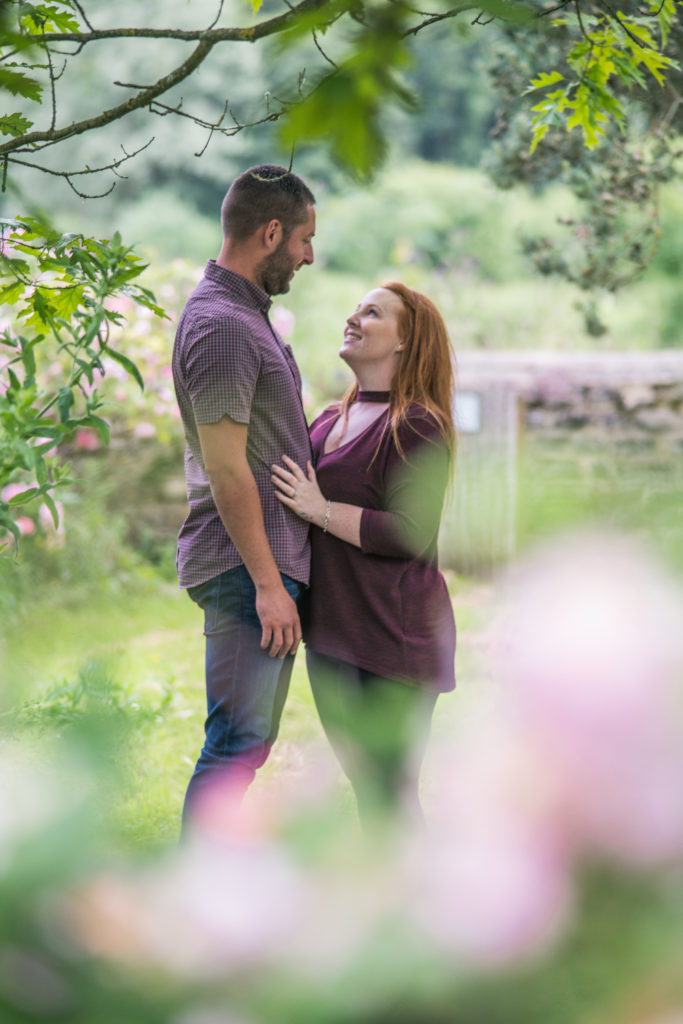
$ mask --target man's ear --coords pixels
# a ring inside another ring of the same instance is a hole
[[[283,237],[283,228],[281,223],[278,219],[273,219],[264,226],[262,238],[266,247],[269,252],[273,252],[279,245]]]

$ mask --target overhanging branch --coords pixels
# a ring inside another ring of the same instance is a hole
[[[293,23],[298,15],[323,9],[330,0],[303,0],[295,8],[252,27],[214,29],[191,32],[178,30],[136,29],[97,30],[84,33],[45,33],[36,38],[36,43],[42,47],[59,42],[75,42],[81,47],[96,40],[119,38],[176,38],[199,42],[192,54],[181,64],[151,85],[125,101],[99,114],[57,129],[29,132],[0,144],[0,157],[20,152],[35,151],[114,122],[135,110],[149,106],[152,102],[191,75],[205,60],[215,45],[227,41],[252,42],[283,31]]]

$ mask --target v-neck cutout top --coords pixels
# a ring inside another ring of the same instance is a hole
[[[326,456],[342,450],[352,445],[361,438],[369,431],[381,422],[383,426],[386,422],[389,410],[388,404],[387,408],[383,410],[361,430],[352,437],[344,441],[332,448],[327,447],[330,436],[334,429],[341,419],[341,410],[332,422],[325,436],[322,454]]]
[[[386,428],[386,410],[354,438],[325,453],[326,441],[341,413],[337,406],[328,407],[311,425],[311,439],[318,482],[326,499],[362,508],[359,548],[317,528],[311,531],[311,585],[303,621],[305,642],[311,650],[349,663],[379,676],[443,692],[454,687],[455,627],[450,597],[437,560],[437,541],[442,506],[449,473],[450,455],[435,418],[422,407],[414,404],[397,432],[405,459],[399,454],[392,430]]]

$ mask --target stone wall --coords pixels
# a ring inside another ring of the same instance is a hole
[[[518,550],[525,528],[536,530],[546,518],[560,524],[574,514],[618,512],[623,523],[648,522],[652,500],[673,503],[683,491],[683,352],[466,352],[459,355],[459,397],[455,405],[461,428],[453,502],[447,511],[441,533],[442,562],[466,573],[491,570]]]
[[[522,427],[529,436],[552,443],[565,440],[571,435],[572,444],[589,446],[605,444],[623,449],[675,455],[683,453],[683,352],[540,352],[464,352],[459,357],[459,384],[462,389],[483,390],[503,383],[520,397]]]

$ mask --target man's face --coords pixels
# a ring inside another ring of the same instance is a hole
[[[275,251],[263,259],[257,270],[258,281],[263,289],[270,295],[283,294],[289,290],[294,273],[304,264],[312,264],[314,260],[312,240],[315,232],[315,208],[309,204],[306,220],[292,230],[288,238],[283,238]]]

